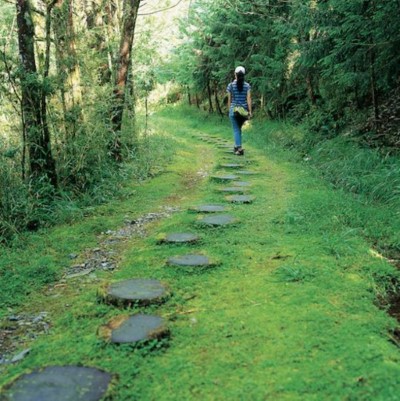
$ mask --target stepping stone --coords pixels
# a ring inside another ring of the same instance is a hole
[[[209,267],[214,265],[210,262],[209,258],[203,255],[195,254],[186,254],[188,255],[184,255],[173,257],[168,259],[167,264],[170,265],[178,266],[199,267]]]
[[[173,244],[191,244],[199,241],[200,237],[194,234],[188,233],[171,233],[167,235],[159,242]]]
[[[226,208],[224,206],[220,205],[215,205],[209,204],[211,205],[201,205],[190,209],[196,212],[203,213],[209,213],[224,212]]]
[[[198,221],[199,224],[218,227],[219,226],[226,226],[237,222],[237,219],[230,215],[224,214],[218,214],[220,215],[215,215],[207,216],[199,220]]]
[[[97,401],[102,400],[112,379],[112,375],[106,372],[91,367],[71,366],[50,366],[40,370],[36,370],[31,373],[22,375],[18,378],[5,389],[5,393],[0,398],[3,401],[64,401]]]
[[[236,175],[230,174],[226,174],[228,175],[221,175],[211,176],[212,179],[222,181],[233,181],[238,179],[240,178]]]
[[[169,331],[162,317],[151,315],[138,314],[131,316],[120,316],[109,322],[107,326],[103,326],[100,330],[102,337],[111,342],[117,344],[133,344],[144,341],[159,339],[168,335]]]
[[[226,154],[230,154],[233,155],[234,154],[233,150],[222,150],[222,153]]]
[[[248,204],[253,202],[255,198],[254,196],[242,195],[234,195],[230,196],[227,196],[226,199],[232,203],[243,203]]]
[[[221,164],[220,167],[225,168],[242,168],[243,166],[242,164],[232,163],[228,163],[224,164]]]
[[[243,175],[255,175],[258,173],[254,171],[244,170],[238,170],[236,171],[235,172],[235,173]]]
[[[114,283],[108,286],[100,295],[106,303],[117,305],[126,305],[137,304],[141,306],[146,306],[155,303],[160,303],[168,297],[169,291],[166,286],[159,281],[154,279],[132,279]]]
[[[236,182],[232,182],[232,184],[238,187],[247,187],[251,186],[251,183],[250,182],[242,181],[234,181]]]
[[[232,193],[244,193],[248,191],[249,190],[248,188],[240,187],[227,187],[223,188],[219,188],[218,190],[219,192]]]

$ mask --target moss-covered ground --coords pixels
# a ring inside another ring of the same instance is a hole
[[[201,137],[210,135],[230,140],[231,132],[227,121],[204,118],[191,111],[169,109],[152,117],[151,125],[175,142],[176,157],[159,175],[145,182],[129,186],[124,197],[99,207],[91,217],[27,237],[27,246],[17,254],[10,249],[0,257],[12,268],[23,265],[28,273],[35,266],[44,266],[50,274],[26,294],[14,293],[18,300],[10,309],[2,308],[3,321],[11,313],[47,311],[51,324],[50,331],[34,340],[26,339],[25,347],[31,347],[29,355],[19,363],[1,366],[1,386],[31,369],[50,365],[77,364],[97,367],[116,374],[109,396],[116,401],[241,400],[247,401],[400,400],[400,353],[392,333],[397,323],[377,306],[377,297],[383,296],[396,272],[388,262],[374,252],[361,231],[351,226],[351,211],[359,207],[355,198],[333,189],[306,166],[279,155],[277,149],[254,145],[256,132],[250,130],[244,137],[246,154],[240,161],[258,174],[241,178],[251,183],[250,191],[257,199],[250,205],[229,205],[217,190],[221,185],[209,179],[209,175],[224,170],[217,166],[229,157],[212,143],[201,141]],[[97,291],[105,283],[134,277],[152,277],[166,282],[173,292],[171,298],[162,305],[130,309],[157,314],[167,319],[171,334],[171,339],[136,348],[108,344],[99,337],[98,329],[116,315],[127,312],[98,302]],[[104,231],[118,229],[128,217],[133,220],[147,213],[160,211],[166,206],[180,209],[169,217],[155,221],[146,226],[146,236],[135,236],[116,245],[118,265],[114,272],[98,271],[94,275],[53,282],[62,277],[62,269],[72,262],[67,256],[75,252],[82,260],[86,250],[97,247]],[[238,223],[228,227],[209,229],[197,224],[198,215],[188,208],[205,203],[226,203],[231,214],[238,218]],[[217,264],[213,268],[193,271],[165,265],[167,257],[197,252],[208,256]],[[199,233],[201,240],[197,245],[159,245],[158,240],[164,233],[183,232]],[[35,275],[25,274],[20,279],[35,281]]]

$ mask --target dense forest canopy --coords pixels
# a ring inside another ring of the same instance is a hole
[[[245,65],[258,103],[258,110],[274,118],[290,118],[300,121],[307,117],[310,127],[317,132],[334,135],[349,122],[358,123],[368,118],[370,123],[361,127],[372,134],[382,135],[382,128],[392,131],[384,133],[386,144],[398,146],[400,141],[399,132],[395,125],[388,124],[388,120],[399,119],[399,111],[392,108],[399,82],[400,65],[399,61],[400,31],[400,3],[396,0],[356,0],[352,1],[338,0],[245,1],[233,0],[203,0],[192,2],[189,20],[182,25],[182,30],[187,39],[176,55],[175,65],[179,81],[193,92],[209,92],[209,110],[218,109],[218,104],[212,105],[212,91],[223,93],[227,82],[231,81],[233,68],[239,64]],[[386,101],[392,96],[391,102]]]
[[[146,132],[150,98],[159,102],[160,84],[168,88],[167,101],[175,101],[186,97],[190,103],[222,115],[226,113],[226,86],[236,65],[243,64],[248,72],[246,79],[252,84],[256,115],[273,119],[287,119],[305,124],[316,138],[331,138],[350,125],[371,145],[388,147],[393,153],[400,143],[399,75],[400,71],[400,2],[396,0],[289,0],[250,1],[228,0],[96,0],[90,1],[58,0],[0,0],[0,241],[9,238],[21,229],[37,227],[46,217],[54,201],[96,197],[100,187],[113,178],[118,180],[125,164],[140,157],[141,132]]]

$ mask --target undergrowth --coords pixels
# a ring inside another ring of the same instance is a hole
[[[92,149],[79,149],[79,160],[70,156],[71,160],[65,160],[64,164],[74,165],[74,181],[70,182],[61,170],[60,179],[65,180],[56,193],[49,197],[44,184],[40,191],[31,192],[29,183],[21,179],[18,158],[10,157],[0,152],[0,243],[7,244],[16,243],[25,232],[32,231],[73,220],[82,217],[82,209],[86,208],[86,215],[91,207],[105,202],[122,193],[124,187],[129,180],[141,181],[156,175],[172,158],[174,151],[174,142],[173,138],[167,138],[158,132],[151,132],[136,139],[135,143],[125,149],[125,160],[123,164],[117,165],[108,158],[104,158],[97,154],[95,145]]]
[[[302,127],[278,122],[255,121],[248,133],[251,140],[258,148],[273,149],[271,156],[283,157],[289,160],[294,160],[312,168],[325,180],[331,184],[336,190],[352,195],[356,201],[344,204],[338,218],[349,226],[358,229],[375,246],[380,250],[390,255],[392,259],[400,258],[400,159],[396,156],[384,154],[378,149],[367,148],[358,143],[355,139],[349,136],[339,136],[332,139],[321,140],[320,136],[307,133]]]

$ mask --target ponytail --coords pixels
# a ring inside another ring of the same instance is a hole
[[[243,91],[244,81],[244,74],[242,73],[238,73],[236,74],[237,82],[237,87],[239,92],[241,92]]]

